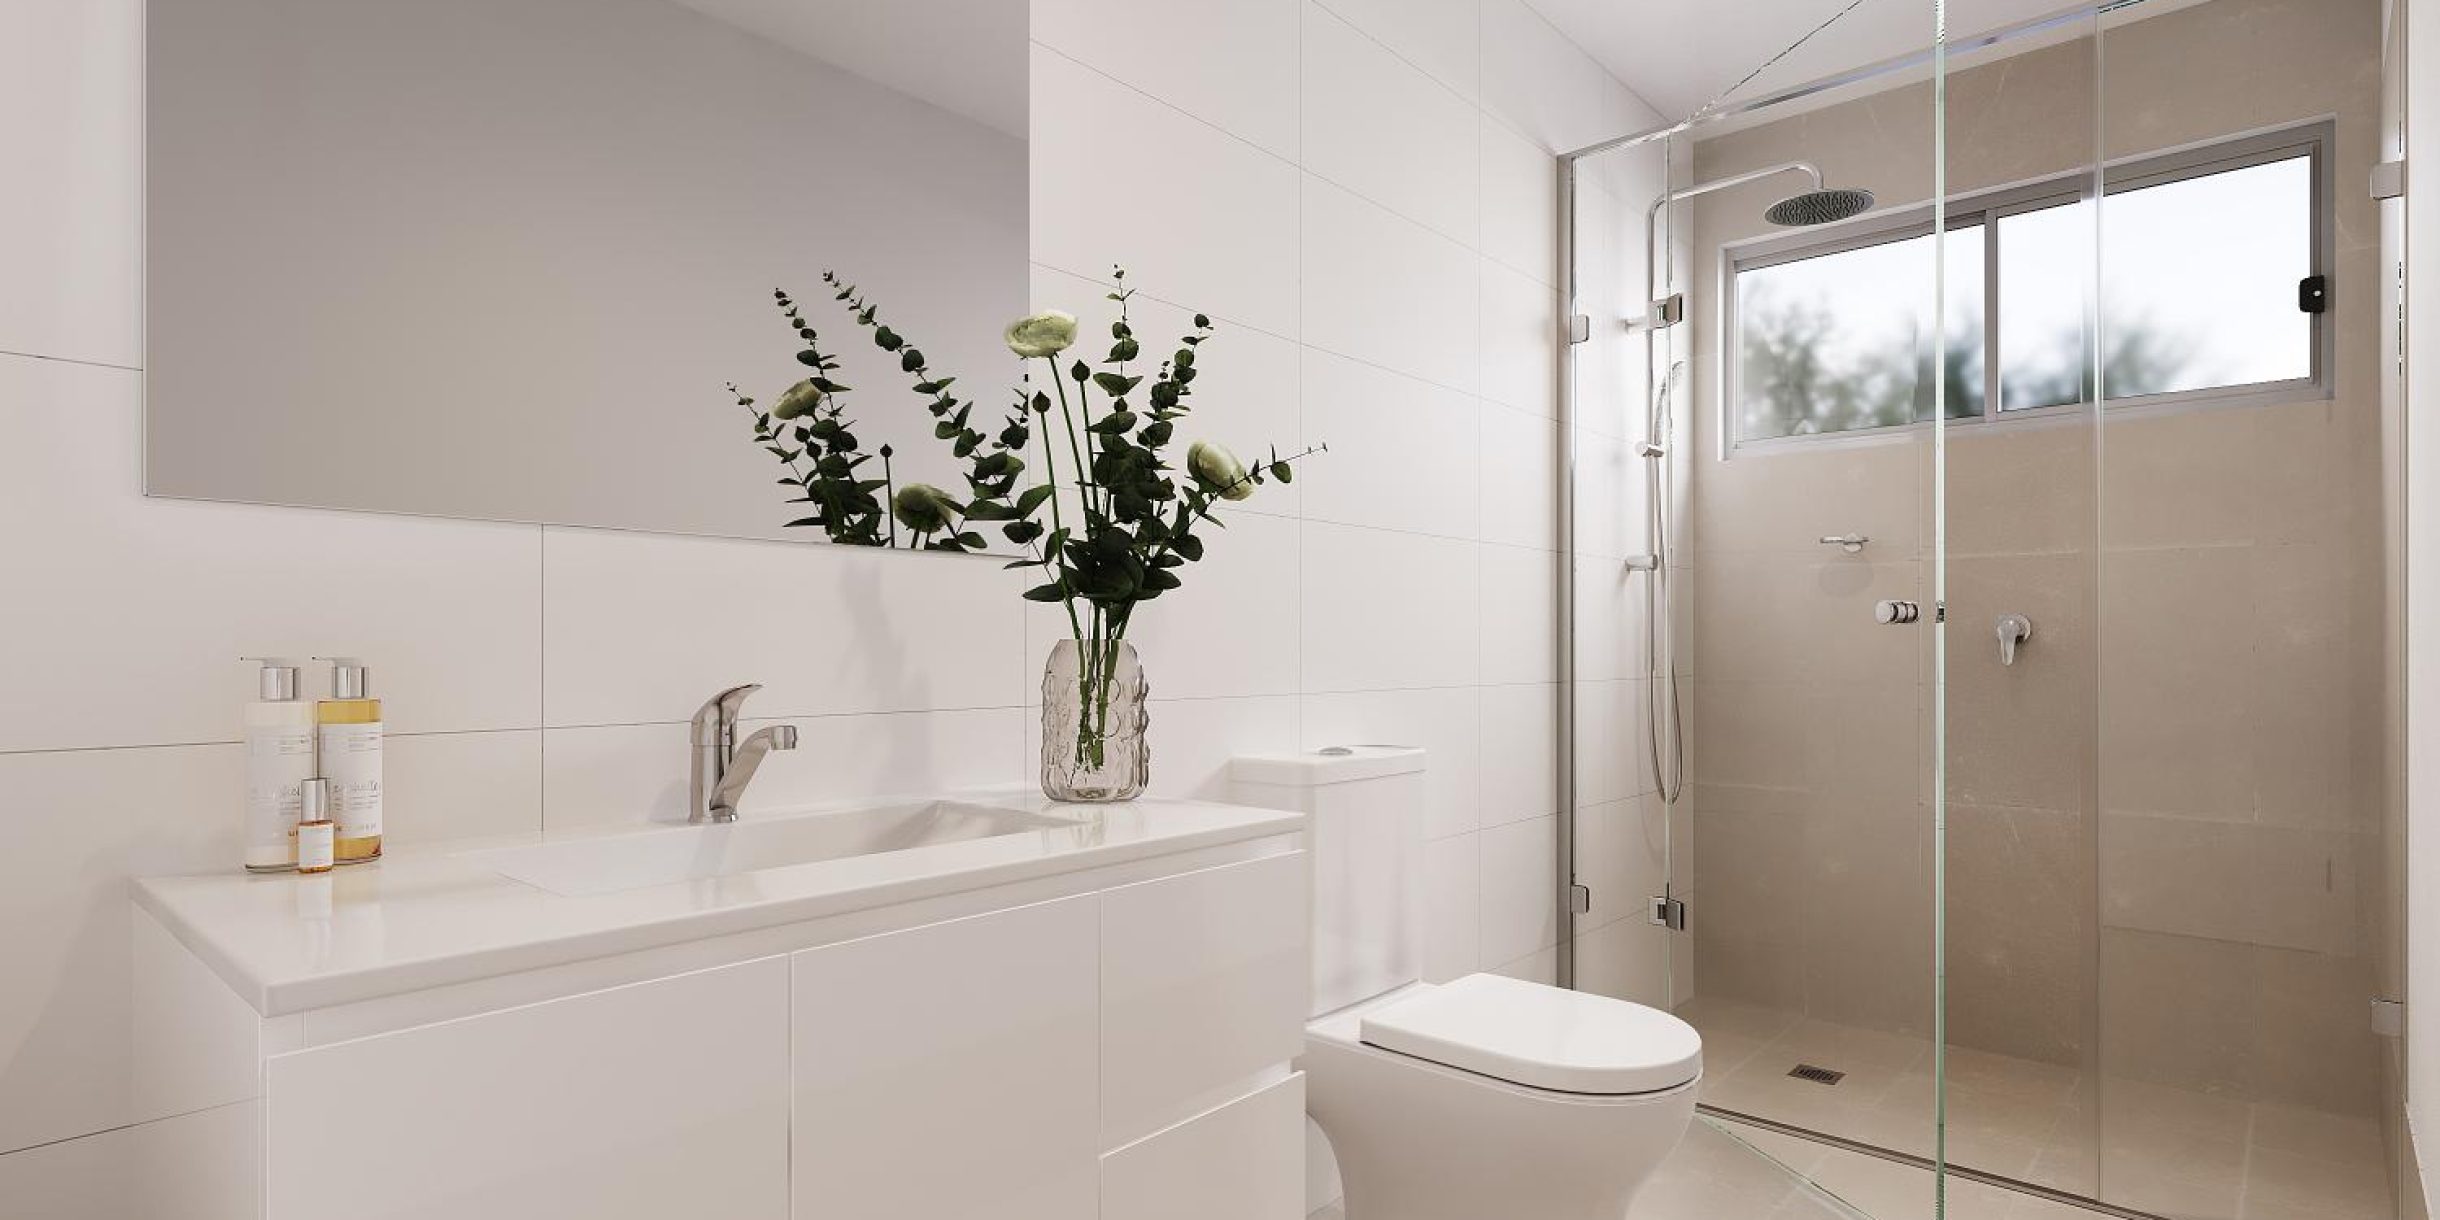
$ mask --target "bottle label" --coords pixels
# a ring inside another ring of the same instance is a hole
[[[305,823],[300,827],[297,839],[296,863],[299,870],[305,872],[322,872],[333,868],[335,860],[335,845],[332,822]]]
[[[353,840],[382,835],[383,800],[382,784],[383,725],[378,722],[362,724],[327,724],[320,727],[320,770],[330,787],[330,811],[339,840]]]
[[[295,855],[294,839],[301,806],[300,784],[314,775],[315,762],[314,737],[309,727],[253,726],[245,731],[248,776],[245,863],[253,868],[270,868],[292,863]]]

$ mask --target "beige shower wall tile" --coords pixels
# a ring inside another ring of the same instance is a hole
[[[2081,1065],[2088,1054],[2086,1021],[2094,996],[2092,944],[2095,879],[2089,820],[2078,811],[1977,806],[1952,802],[1948,809],[1946,913],[1947,922],[1948,1036],[1953,1044],[2049,1063]]]
[[[2110,553],[2101,565],[2099,670],[2108,676],[2100,690],[2100,790],[2103,807],[2239,820],[2251,818],[2256,760],[2230,743],[2251,740],[2254,563],[2245,548],[2218,548]]]
[[[1929,600],[1923,566],[1912,559],[1876,562],[1869,551],[1850,558],[1833,547],[1818,547],[1816,554],[1728,554],[1710,555],[1693,570],[1694,598],[1702,614],[1694,651],[1697,672],[1720,679],[1906,681],[1918,677],[1922,632],[1885,626],[1874,620],[1875,603],[1885,599]]]
[[[2101,989],[2102,1069],[2110,1075],[2234,1097],[2247,1096],[2255,1083],[2255,1052],[2262,1039],[2262,1010],[2252,947],[2231,942],[2108,928],[2101,937]]]
[[[2057,554],[1953,559],[1949,566],[1947,657],[1947,780],[1950,799],[1964,803],[2078,810],[2091,803],[2098,703],[2093,599],[2094,567],[2088,555]],[[2034,635],[2021,644],[2013,665],[2001,665],[1995,623],[2003,614],[2023,614],[2034,624]]]
[[[2061,426],[2012,428],[1978,435],[1951,433],[1947,449],[1946,538],[1950,559],[1984,556],[2090,552],[2095,546],[2096,445],[2092,428],[2081,420]]]
[[[1928,446],[1897,439],[1887,443],[1807,450],[1742,453],[1724,462],[1707,462],[1700,465],[1691,516],[1691,544],[1698,555],[1767,552],[1819,558],[1821,536],[1860,533],[1872,539],[1864,555],[1875,561],[1915,559],[1924,536],[1923,490]]]

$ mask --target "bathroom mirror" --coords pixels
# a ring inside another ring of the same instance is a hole
[[[152,495],[742,537],[825,540],[782,468],[725,382],[768,407],[809,372],[773,291],[791,293],[852,392],[840,400],[870,463],[858,474],[907,482],[964,490],[963,472],[894,353],[880,351],[822,281],[835,268],[995,422],[1019,370],[999,334],[1027,303],[1027,6],[993,0],[179,0],[149,5],[147,36],[146,488]]]

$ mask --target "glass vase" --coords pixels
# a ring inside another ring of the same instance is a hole
[[[1124,641],[1060,639],[1050,653],[1043,678],[1041,786],[1047,797],[1065,802],[1112,802],[1132,799],[1143,793],[1149,777],[1146,698],[1149,689],[1135,647]]]

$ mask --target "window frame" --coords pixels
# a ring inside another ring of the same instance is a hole
[[[2098,184],[2104,196],[2302,157],[2308,159],[2310,275],[2330,277],[2335,259],[2331,157],[2336,120],[2325,118],[2109,161],[2104,166],[1953,197],[1941,222],[1950,231],[1984,225],[1983,263],[1984,412],[1948,419],[1948,427],[1978,429],[2051,425],[2083,417],[2094,405],[2083,401],[2001,410],[2000,282],[1999,222],[2005,217],[2090,201]],[[1928,202],[1814,230],[1725,242],[1719,252],[1719,326],[1727,341],[1720,347],[1718,417],[1723,461],[1737,452],[1898,441],[1933,425],[1927,420],[1826,432],[1750,438],[1742,434],[1740,370],[1743,340],[1736,281],[1742,272],[1935,234],[1935,212]],[[2107,412],[2146,415],[2201,408],[2240,407],[2331,400],[2337,301],[2334,292],[2322,312],[2310,315],[2310,373],[2306,377],[2115,398],[2102,396]]]

